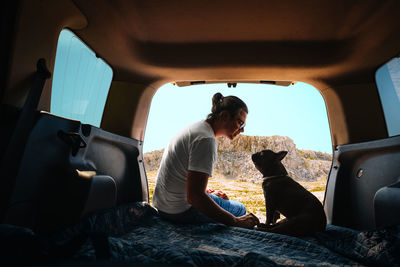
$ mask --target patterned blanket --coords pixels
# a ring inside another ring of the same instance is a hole
[[[345,228],[329,225],[326,231],[307,238],[299,238],[226,226],[221,224],[187,225],[172,224],[159,218],[155,209],[146,203],[132,203],[93,215],[77,224],[54,234],[45,236],[36,234],[26,229],[17,229],[11,226],[4,225],[0,226],[0,243],[5,240],[4,230],[8,229],[6,236],[19,236],[20,242],[14,242],[20,252],[33,258],[28,262],[57,262],[69,260],[88,262],[99,261],[123,261],[153,264],[163,264],[194,266],[290,266],[294,265],[317,266],[359,266],[363,265],[380,266],[400,266],[400,225],[372,231],[360,232]],[[7,253],[5,249],[6,254],[1,257],[14,257],[16,252]],[[25,236],[24,244],[29,244],[21,246],[21,236]],[[15,234],[10,234],[10,228],[14,229]],[[8,251],[10,244],[8,238]]]

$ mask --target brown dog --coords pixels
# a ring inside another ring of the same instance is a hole
[[[286,155],[288,151],[283,151],[276,153],[270,150],[264,150],[252,155],[252,159],[257,169],[263,174],[264,180],[262,186],[264,194],[266,206],[266,215],[267,217],[266,224],[260,224],[258,227],[259,230],[276,233],[294,236],[309,236],[319,231],[324,231],[326,226],[326,217],[321,203],[317,198],[298,183],[288,176],[286,170],[281,161]],[[281,214],[287,218],[276,223]]]

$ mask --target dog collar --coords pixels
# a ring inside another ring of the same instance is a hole
[[[286,176],[284,175],[276,175],[274,176],[264,176],[263,178],[264,180],[269,179],[280,177]]]

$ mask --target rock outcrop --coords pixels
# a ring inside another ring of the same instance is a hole
[[[241,135],[232,141],[226,138],[218,137],[218,158],[214,170],[216,173],[231,179],[238,179],[246,181],[250,181],[258,183],[262,181],[262,177],[259,171],[256,170],[251,160],[251,155],[256,152],[266,149],[270,149],[276,152],[284,150],[288,152],[287,156],[283,159],[283,163],[291,177],[299,181],[313,181],[327,178],[331,165],[332,158],[330,154],[307,150],[297,150],[295,144],[290,138],[283,136],[273,136],[269,137],[261,136],[251,136]],[[161,161],[163,150],[148,152],[144,156],[145,167],[147,171],[157,170]]]

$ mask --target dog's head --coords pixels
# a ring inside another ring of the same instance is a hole
[[[256,168],[265,176],[270,176],[275,175],[286,174],[286,171],[283,166],[281,162],[282,159],[286,156],[288,152],[286,151],[281,151],[277,153],[274,152],[270,150],[263,150],[252,155],[252,160]]]

